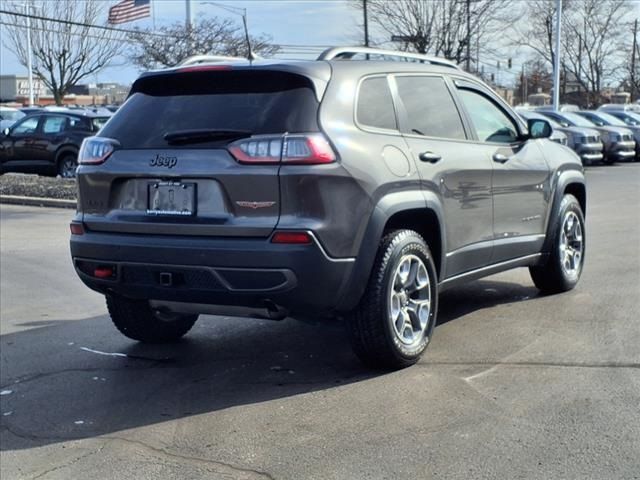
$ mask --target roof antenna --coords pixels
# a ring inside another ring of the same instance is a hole
[[[254,60],[256,58],[254,54],[253,53],[250,40],[247,23],[247,12],[246,8],[243,8],[243,12],[242,17],[245,34],[246,42],[248,50],[247,55],[247,57],[250,62]]]

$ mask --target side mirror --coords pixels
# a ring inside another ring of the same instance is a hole
[[[534,139],[545,138],[549,138],[552,133],[552,128],[549,122],[545,120],[541,119],[530,119],[527,121],[529,133],[529,138]]]
[[[10,130],[8,127],[2,130],[2,135],[6,137],[7,136],[9,136]]]

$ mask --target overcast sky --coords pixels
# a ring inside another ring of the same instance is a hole
[[[361,28],[362,20],[358,11],[350,7],[345,0],[222,0],[215,3],[247,9],[249,29],[252,34],[266,33],[272,37],[274,43],[282,45],[350,45],[361,43]],[[156,27],[185,20],[185,0],[152,0]],[[107,68],[83,82],[110,82],[131,83],[140,72],[134,67],[124,65]],[[20,65],[13,52],[3,44],[0,48],[0,71],[4,74],[26,75],[26,68]],[[231,18],[241,23],[241,18],[202,0],[191,0],[192,10],[194,18],[199,15],[226,17]],[[122,28],[131,28],[135,26],[142,28],[152,27],[152,19],[145,19],[118,26]],[[115,5],[118,0],[104,0],[108,6]],[[309,58],[309,55],[294,55],[301,58]],[[294,58],[290,55],[279,55],[284,58]],[[124,63],[123,59],[117,59],[117,63]],[[292,49],[282,48],[288,52]]]

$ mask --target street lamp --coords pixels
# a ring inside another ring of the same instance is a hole
[[[246,43],[247,44],[248,52],[247,57],[250,61],[256,58],[252,51],[248,30],[247,21],[247,9],[245,8],[234,7],[223,4],[217,2],[209,1],[205,1],[201,2],[198,2],[202,5],[212,5],[242,17]]]

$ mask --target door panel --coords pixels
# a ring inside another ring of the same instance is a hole
[[[33,160],[39,160],[36,149],[34,149],[34,138],[38,130],[39,115],[34,117],[28,117],[22,120],[11,129],[10,134],[3,143],[6,147],[6,162]]]
[[[492,160],[494,169],[491,193],[493,200],[493,220],[494,246],[491,262],[496,263],[517,257],[539,252],[544,236],[545,219],[550,193],[550,171],[539,143],[548,140],[521,140],[517,121],[508,113],[490,93],[470,88],[458,87],[458,94],[479,141],[478,150],[482,150]]]
[[[395,80],[400,107],[399,112],[405,139],[420,173],[423,190],[433,192],[439,197],[443,207],[446,239],[446,262],[443,278],[448,277],[488,265],[491,257],[493,234],[493,208],[491,194],[493,163],[487,153],[477,149],[474,143],[468,142],[462,120],[444,79],[439,76],[396,75]]]

